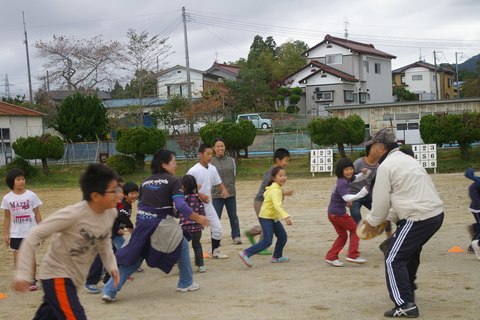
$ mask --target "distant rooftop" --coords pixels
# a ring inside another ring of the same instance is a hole
[[[37,111],[22,107],[12,104],[0,101],[0,115],[13,116],[46,116],[46,114]]]

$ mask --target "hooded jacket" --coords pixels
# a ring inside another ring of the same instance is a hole
[[[269,219],[277,221],[281,218],[284,219],[291,216],[282,208],[283,195],[281,186],[277,183],[273,181],[272,185],[266,187],[266,191],[264,193],[264,201],[261,208],[259,215],[260,218]]]

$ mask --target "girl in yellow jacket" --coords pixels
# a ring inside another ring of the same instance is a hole
[[[262,205],[259,215],[259,221],[264,235],[263,239],[254,245],[244,250],[239,252],[239,256],[248,267],[252,267],[250,257],[270,247],[273,239],[273,233],[277,238],[277,240],[271,262],[274,263],[289,262],[289,257],[283,257],[283,249],[287,241],[287,234],[282,224],[278,219],[283,218],[288,226],[292,224],[289,214],[283,209],[282,204],[283,199],[282,188],[287,179],[286,172],[283,167],[276,167],[271,170],[272,177],[267,186],[264,195],[265,200]]]

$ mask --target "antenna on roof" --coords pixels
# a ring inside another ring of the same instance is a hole
[[[218,62],[218,53],[216,49],[215,50],[214,52],[215,56],[215,62]]]
[[[419,61],[422,61],[421,48],[420,49],[420,54]]]
[[[348,28],[349,22],[348,24],[348,20],[345,16],[345,23],[344,21],[345,27],[345,31],[344,36],[347,41],[348,39]]]

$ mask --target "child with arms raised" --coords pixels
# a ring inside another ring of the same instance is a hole
[[[342,250],[348,239],[347,230],[350,234],[350,243],[346,260],[350,262],[361,264],[367,261],[361,258],[358,251],[359,239],[356,233],[357,224],[351,216],[347,213],[346,206],[348,202],[365,197],[368,193],[366,185],[355,195],[349,193],[350,183],[360,181],[366,178],[372,172],[365,167],[360,174],[354,176],[354,169],[353,162],[347,158],[343,158],[339,160],[335,169],[335,173],[338,178],[333,189],[329,206],[328,207],[328,218],[334,227],[338,235],[336,240],[326,255],[326,262],[336,267],[343,267],[344,263],[338,260],[338,253]]]

